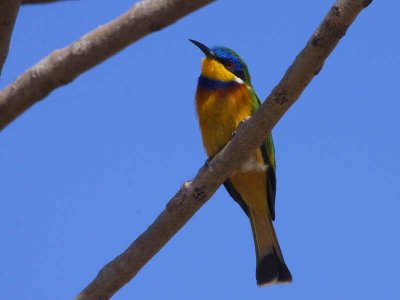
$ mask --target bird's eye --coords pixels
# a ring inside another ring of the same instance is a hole
[[[229,61],[223,61],[223,64],[226,68],[231,69],[233,66],[233,62]]]

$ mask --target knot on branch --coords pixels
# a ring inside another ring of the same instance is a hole
[[[201,186],[199,187],[195,187],[192,194],[195,201],[200,202],[204,204],[206,201],[206,197],[205,186]]]
[[[320,34],[315,33],[312,38],[312,39],[311,43],[313,47],[318,48],[323,48],[325,43],[324,40],[323,36],[319,35]]]
[[[339,17],[341,14],[341,10],[339,6],[338,5],[334,5],[331,9],[331,12],[334,16]]]
[[[289,99],[286,91],[284,90],[278,90],[280,91],[276,91],[273,96],[273,99],[277,104],[282,105],[286,103]]]
[[[206,188],[205,186],[201,186],[193,187],[190,180],[185,182],[177,193],[173,198],[173,200],[169,201],[166,206],[166,210],[169,212],[180,209],[182,208],[187,200],[188,199],[192,199],[197,202],[201,202],[203,204],[205,203],[207,199]]]
[[[343,37],[346,33],[347,28],[342,29],[344,30],[336,30],[328,32],[331,36],[324,36],[317,33],[314,34],[311,40],[311,45],[315,48],[323,49],[331,46],[332,44],[332,39],[331,35],[339,39]]]

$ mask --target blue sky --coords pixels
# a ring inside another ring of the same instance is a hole
[[[71,299],[94,278],[100,268],[124,250],[155,218],[184,181],[193,177],[206,158],[202,146],[193,104],[202,53],[186,40],[191,37],[208,45],[226,45],[237,51],[248,64],[256,91],[263,100],[281,77],[330,7],[333,1],[323,0],[310,2],[279,1],[219,1],[140,41],[51,94],[15,121],[0,134],[0,239],[0,288],[3,299]],[[211,199],[132,281],[117,293],[113,299],[280,299],[398,299],[400,292],[398,283],[400,264],[399,220],[400,176],[399,103],[397,93],[400,44],[396,27],[400,2],[376,1],[361,14],[325,64],[324,68],[273,131],[275,140],[278,183],[276,228],[285,258],[294,278],[293,284],[258,288],[255,281],[255,258],[250,225],[241,210],[221,188]],[[97,1],[91,0],[22,7],[16,24],[9,56],[0,81],[1,88],[54,49],[61,48],[98,26],[118,16],[132,5],[132,1]]]

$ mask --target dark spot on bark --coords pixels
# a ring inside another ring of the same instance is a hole
[[[206,188],[203,186],[199,186],[201,187],[196,187],[193,192],[193,197],[195,201],[199,201],[203,203],[205,203],[205,200],[206,194],[204,190]]]
[[[323,42],[323,38],[320,35],[316,34],[314,35],[313,35],[311,43],[313,47],[318,48],[322,47]]]
[[[334,5],[331,10],[333,15],[338,17],[342,14],[341,13],[340,9],[338,5]]]
[[[373,0],[364,0],[363,2],[363,6],[366,7],[370,5],[372,1]]]
[[[287,93],[284,91],[277,91],[274,96],[274,100],[277,104],[281,105],[286,103],[288,100]]]

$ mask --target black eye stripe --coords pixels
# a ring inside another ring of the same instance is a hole
[[[222,59],[218,59],[219,62],[223,64],[223,65],[227,67],[231,67],[233,66],[233,62],[229,60]]]
[[[243,71],[237,71],[233,72],[234,75],[239,78],[243,80],[243,81],[247,80],[245,79],[245,75]]]
[[[245,75],[243,70],[241,69],[237,70],[237,69],[231,67],[234,67],[234,62],[230,60],[224,59],[219,58],[218,61],[222,64],[228,69],[237,77],[243,80],[245,80]]]

